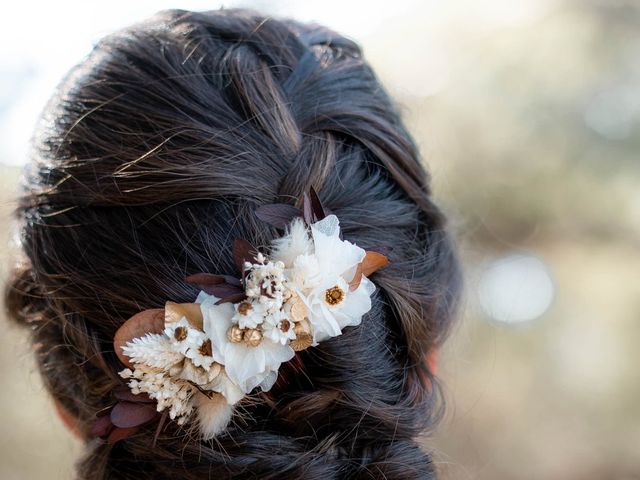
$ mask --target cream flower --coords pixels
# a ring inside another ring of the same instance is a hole
[[[371,309],[371,296],[375,290],[375,286],[366,277],[362,278],[360,285],[355,291],[350,292],[348,284],[343,277],[339,277],[335,282],[329,282],[316,288],[306,297],[301,297],[309,309],[308,317],[312,325],[314,345],[328,338],[340,335],[345,327],[359,325],[363,316]]]
[[[340,231],[338,218],[334,215],[329,215],[324,219],[311,225],[312,234],[314,246],[314,254],[317,260],[321,275],[324,280],[334,277],[343,276],[347,282],[351,281],[355,272],[357,266],[364,258],[366,254],[365,250],[348,241],[340,239]]]
[[[292,267],[288,272],[291,282],[298,291],[306,291],[315,287],[322,281],[322,276],[320,266],[317,257],[313,254],[304,254],[298,256],[294,261]]]
[[[353,279],[357,266],[364,258],[366,254],[365,250],[347,241],[340,239],[339,221],[335,215],[329,215],[324,219],[311,225],[311,229],[314,247],[313,255],[302,255],[295,259],[290,276],[297,293],[309,310],[308,316],[312,326],[314,345],[323,340],[341,334],[344,327],[358,325],[363,315],[371,309],[370,295],[375,291],[375,286],[364,276],[355,291],[350,291],[349,284]]]
[[[256,386],[264,385],[265,380],[271,379],[282,363],[292,359],[295,353],[290,346],[277,343],[265,338],[256,346],[248,346],[245,342],[234,343],[228,340],[227,332],[233,324],[234,309],[232,305],[228,303],[216,305],[218,298],[201,292],[197,300],[201,305],[204,329],[207,335],[211,338],[213,349],[213,356],[215,361],[225,366],[225,371],[229,378],[233,382],[246,394],[250,393]]]

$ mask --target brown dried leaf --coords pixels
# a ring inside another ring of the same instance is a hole
[[[122,402],[122,401],[116,404],[111,412],[110,417],[111,421],[115,427],[122,428],[128,428],[140,426],[153,420],[158,414],[154,405],[143,403]]]
[[[113,444],[119,441],[129,437],[136,433],[139,429],[139,427],[134,427],[130,428],[114,428],[112,432],[109,435],[106,440],[108,444]]]
[[[312,224],[325,218],[330,213],[328,209],[324,208],[320,201],[318,196],[314,188],[310,186],[309,192],[305,192],[303,195],[303,218],[307,224]]]
[[[367,277],[376,271],[390,263],[389,260],[386,256],[381,253],[374,251],[367,251],[365,257],[361,263],[362,265],[362,274]]]
[[[303,195],[303,217],[305,222],[309,225],[315,222],[314,217],[313,211],[309,195],[306,191]]]
[[[213,285],[203,286],[202,290],[209,294],[209,295],[213,295],[219,298],[223,298],[228,296],[240,294],[244,292],[243,288],[237,286],[225,284],[219,285]]]
[[[387,265],[389,262],[388,258],[380,253],[373,251],[367,251],[363,260],[358,264],[357,269],[351,282],[349,290],[354,292],[359,286],[363,276],[367,276],[367,277],[379,269]]]
[[[120,401],[125,401],[135,403],[155,403],[155,400],[151,399],[146,393],[134,394],[127,386],[123,386],[115,389],[113,392],[115,398]]]
[[[218,305],[225,303],[237,303],[241,302],[247,298],[246,294],[243,291],[239,293],[235,293],[219,299],[215,304]]]
[[[196,303],[184,303],[180,304],[168,301],[165,305],[165,313],[164,322],[165,326],[170,323],[179,322],[184,316],[191,326],[200,330],[203,330],[203,319],[200,305]]]
[[[294,218],[302,216],[302,211],[294,206],[287,204],[271,204],[267,205],[264,205],[256,209],[255,214],[261,220],[279,229],[284,229]]]
[[[128,357],[123,354],[122,347],[135,338],[144,336],[147,333],[162,333],[164,329],[164,325],[165,309],[149,309],[141,312],[133,316],[124,323],[116,332],[114,339],[114,350],[120,361],[128,367],[133,369],[133,365],[129,361]]]
[[[235,239],[233,243],[233,247],[232,249],[234,260],[240,273],[244,272],[244,263],[246,262],[255,263],[256,261],[255,257],[257,254],[257,249],[249,242],[243,239]]]
[[[311,203],[311,208],[313,213],[315,217],[315,222],[324,219],[327,215],[324,209],[314,188],[310,186],[309,195],[309,199]]]
[[[105,437],[110,434],[114,426],[111,421],[109,416],[99,416],[93,423],[90,430],[90,435],[94,437]]]

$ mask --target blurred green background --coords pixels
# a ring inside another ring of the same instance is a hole
[[[225,2],[226,6],[249,6],[269,13],[322,22],[355,38],[398,103],[433,175],[435,194],[452,219],[466,270],[466,294],[460,320],[442,354],[440,372],[448,404],[447,414],[436,435],[426,439],[444,479],[484,479],[621,480],[640,479],[640,161],[640,4],[633,0],[532,0],[352,2],[322,1]],[[33,120],[58,79],[102,35],[164,8],[216,9],[220,2],[162,1],[96,3],[63,1],[47,5],[26,1],[9,7],[8,23],[0,43],[0,219],[4,244],[9,245],[13,232],[10,214]],[[58,420],[35,371],[24,334],[3,322],[0,340],[0,479],[69,479],[80,447]],[[3,250],[2,273],[6,275],[16,250],[14,245]],[[17,42],[26,15],[35,23]]]

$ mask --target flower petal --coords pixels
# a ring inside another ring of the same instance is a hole
[[[201,387],[205,390],[209,390],[220,393],[226,398],[228,403],[232,405],[241,400],[244,396],[244,394],[236,384],[232,382],[224,370],[211,382]]]
[[[347,281],[350,281],[355,273],[357,266],[364,258],[366,254],[365,250],[346,240],[341,240],[339,236],[340,232],[338,218],[334,215],[329,215],[324,220],[315,223],[311,225],[312,234],[315,248],[315,254],[322,273],[328,277],[344,276]]]
[[[355,326],[361,323],[362,316],[368,312],[371,308],[371,300],[370,295],[375,291],[375,287],[372,282],[364,276],[359,286],[355,291],[348,293],[343,303],[333,312],[335,318],[339,324],[341,329],[347,326]]]
[[[271,258],[275,261],[282,261],[285,265],[285,267],[290,268],[297,256],[311,253],[313,245],[309,236],[306,225],[301,218],[295,218],[288,227],[286,235],[280,238],[274,239],[272,246]]]
[[[232,304],[228,303],[216,305],[219,298],[201,293],[198,297],[203,315],[203,325],[205,332],[212,342],[212,356],[215,361],[222,364],[226,364],[225,358],[229,342],[227,336],[227,332],[232,323],[231,320],[235,312]]]
[[[341,330],[339,324],[335,318],[332,310],[325,305],[323,301],[317,299],[310,305],[308,318],[312,326],[314,346],[320,342],[327,339],[341,334]]]

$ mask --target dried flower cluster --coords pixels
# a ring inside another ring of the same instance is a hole
[[[162,325],[158,326],[146,318],[146,333],[139,335],[143,320],[132,318],[134,336],[121,343],[119,353],[129,367],[120,372],[133,394],[144,394],[156,401],[158,411],[168,410],[170,418],[182,425],[197,409],[203,436],[210,439],[224,429],[231,417],[233,405],[257,387],[267,392],[275,383],[280,365],[294,357],[295,353],[341,333],[345,327],[360,324],[363,315],[371,308],[371,296],[375,288],[366,276],[388,263],[385,255],[365,250],[341,238],[338,219],[335,215],[325,215],[316,197],[302,217],[295,216],[284,224],[281,209],[271,206],[261,212],[261,218],[286,228],[286,235],[274,241],[269,258],[242,240],[234,244],[234,256],[240,271],[240,278],[198,273],[187,280],[200,285],[202,290],[195,304],[166,304]],[[148,331],[151,323],[155,331]],[[292,207],[285,207],[289,214]]]

